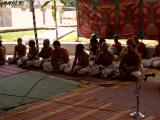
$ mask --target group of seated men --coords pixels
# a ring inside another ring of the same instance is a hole
[[[89,51],[89,55],[86,51],[86,49],[83,44],[76,44],[75,57],[72,65],[70,64],[69,53],[67,49],[62,48],[60,42],[58,41],[54,41],[53,44],[54,49],[50,46],[50,42],[47,38],[43,42],[43,47],[40,51],[36,48],[34,40],[30,40],[28,44],[29,46],[29,50],[26,56],[26,46],[22,44],[22,39],[20,38],[17,39],[17,45],[15,46],[14,55],[13,57],[8,58],[8,63],[14,64],[12,63],[14,63],[18,65],[19,66],[32,67],[41,68],[45,71],[50,72],[54,71],[63,72],[67,74],[73,74],[84,75],[89,74],[93,76],[99,76],[105,78],[113,77],[111,78],[117,77],[128,80],[134,79],[135,74],[136,75],[142,75],[142,63],[145,63],[143,59],[146,53],[146,48],[144,43],[140,42],[139,42],[137,37],[129,38],[126,43],[127,47],[123,49],[120,42],[118,41],[119,37],[118,35],[114,35],[114,44],[110,47],[111,46],[107,43],[106,43],[105,39],[101,38],[100,38],[98,42],[96,35],[93,35],[91,39],[90,40]],[[6,64],[5,63],[5,50],[2,44],[0,44],[0,65]],[[156,58],[160,56],[160,39],[159,41],[159,45],[156,46],[154,57],[156,57]]]

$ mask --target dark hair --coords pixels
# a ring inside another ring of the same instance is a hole
[[[90,38],[90,43],[98,43],[98,40],[93,38],[91,40]]]
[[[60,42],[58,41],[54,41],[53,43],[53,47],[55,45],[60,46]]]
[[[29,40],[29,45],[34,46],[35,46],[35,41],[33,40]]]
[[[84,45],[82,44],[77,44],[76,47],[76,49],[83,49],[84,47]]]
[[[21,41],[22,43],[22,38],[17,38],[17,41]]]
[[[99,41],[99,43],[106,42],[104,38],[100,38]]]
[[[48,39],[44,39],[43,43],[45,41],[47,41],[50,45],[50,40]]]

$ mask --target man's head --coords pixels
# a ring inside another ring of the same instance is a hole
[[[120,35],[116,34],[114,36],[114,42],[118,42],[119,36]]]
[[[18,45],[22,44],[22,38],[17,38],[17,41]]]
[[[97,35],[93,33],[91,36],[91,39],[97,39]]]
[[[104,51],[108,51],[109,47],[109,44],[107,43],[103,43],[102,46],[102,50]]]
[[[139,41],[138,35],[134,35],[133,38],[136,45]]]
[[[34,40],[30,40],[29,43],[29,47],[34,47],[35,45],[35,41]]]
[[[43,42],[43,46],[46,48],[48,48],[50,44],[50,43],[49,39],[45,39]]]
[[[132,38],[128,38],[127,42],[126,42],[128,49],[129,53],[131,51],[134,51],[136,47],[134,40]]]
[[[61,45],[59,41],[55,41],[54,40],[53,45],[55,49],[60,48],[60,44]]]
[[[76,52],[79,53],[83,51],[84,47],[84,45],[82,44],[77,44],[76,47]]]

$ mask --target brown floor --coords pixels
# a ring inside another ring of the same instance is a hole
[[[130,85],[125,87],[113,88],[100,87],[95,85],[88,85],[88,86],[70,91],[68,91],[58,96],[51,98],[47,100],[38,102],[20,107],[5,113],[0,114],[0,119],[5,120],[132,120],[132,118],[129,114],[135,111],[134,86],[135,85]],[[148,96],[147,97],[145,93],[141,95],[141,105],[140,109],[146,116],[145,120],[160,120],[160,114],[159,116],[160,106],[160,94],[159,92],[153,90],[156,90],[156,85],[155,88],[147,94],[147,95],[153,92],[154,91],[157,95]],[[144,84],[145,87],[141,90],[144,90],[150,86],[150,82]],[[153,97],[157,97],[153,99],[152,100]]]
[[[54,75],[77,80],[82,82],[81,86],[76,89],[68,91],[62,94],[49,99],[26,105],[19,107],[7,112],[0,114],[0,120],[133,120],[133,118],[129,115],[136,110],[135,87],[135,82],[123,82],[115,80],[116,81],[102,80],[104,79],[89,77],[90,76],[85,77],[75,76],[77,77],[68,76],[60,74],[54,74]],[[149,80],[142,83],[142,87],[140,90],[140,111],[146,116],[144,120],[160,120],[160,88],[159,90],[160,82],[160,73],[158,70],[150,69],[146,69],[146,73],[156,72],[156,77],[150,78]]]

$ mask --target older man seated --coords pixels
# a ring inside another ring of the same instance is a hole
[[[89,56],[84,49],[84,46],[81,44],[77,44],[76,47],[75,58],[73,63],[72,68],[67,68],[63,71],[66,73],[69,73],[81,75],[86,75],[88,72],[89,60]]]
[[[102,51],[98,53],[97,57],[95,59],[94,66],[91,66],[91,68],[89,70],[90,75],[99,75],[99,73],[101,77],[108,78],[113,72],[115,68],[114,59],[114,57],[112,53],[108,51],[109,45],[110,44],[104,43],[102,47]]]
[[[61,45],[59,41],[54,41],[53,45],[55,49],[53,51],[52,49],[51,58],[51,62],[45,62],[43,65],[43,70],[46,71],[50,72],[55,71],[59,71],[63,72],[65,68],[69,67],[69,54],[67,50],[63,48],[60,47]]]
[[[124,80],[133,80],[133,81],[137,79],[136,77],[142,75],[142,68],[141,61],[142,63],[141,55],[137,52],[135,43],[133,39],[128,39],[127,42],[127,51],[122,58],[120,63],[119,70],[120,74],[120,78],[122,78]]]
[[[117,34],[115,34],[114,39],[114,43],[111,48],[111,51],[117,61],[118,60],[120,59],[119,56],[120,58],[120,54],[122,50],[122,46],[120,42],[118,41],[119,39],[119,35]]]
[[[40,59],[38,60],[34,60],[33,62],[33,66],[39,68],[43,65],[44,62],[50,62],[51,61],[51,57],[52,49],[50,46],[50,42],[49,39],[45,39],[43,42],[43,47],[39,53],[39,55],[38,55]]]

